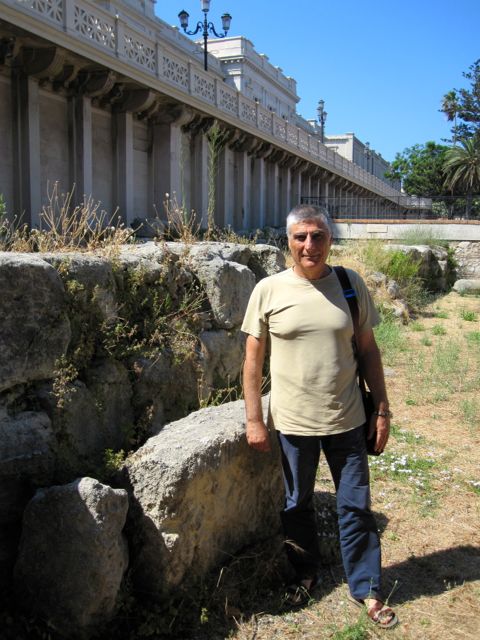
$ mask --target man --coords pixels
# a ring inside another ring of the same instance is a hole
[[[397,621],[396,614],[382,601],[380,544],[376,525],[371,511],[368,464],[364,433],[365,414],[357,381],[357,366],[352,347],[353,325],[348,305],[338,278],[326,262],[332,241],[331,224],[327,214],[318,207],[298,205],[287,216],[287,234],[294,267],[264,279],[257,284],[249,302],[242,328],[247,335],[244,371],[244,388],[247,422],[246,433],[249,446],[261,452],[270,451],[270,429],[275,429],[280,445],[286,497],[281,517],[286,541],[287,554],[296,574],[296,582],[287,589],[286,601],[292,605],[305,604],[318,581],[318,550],[313,498],[315,478],[321,448],[324,453],[335,483],[342,557],[352,599],[366,608],[370,619],[381,627],[393,626]],[[383,452],[388,440],[390,415],[381,360],[372,329],[380,321],[365,284],[354,271],[347,271],[358,300],[360,333],[357,337],[358,353],[366,381],[372,393],[377,410],[369,429],[377,431],[375,449]],[[261,405],[261,381],[268,339],[270,343],[271,390],[268,425],[264,422]]]

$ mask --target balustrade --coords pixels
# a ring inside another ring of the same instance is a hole
[[[0,0],[0,4],[10,8],[9,16],[17,13],[15,23],[22,25],[22,15],[31,14],[51,28],[44,36],[54,38],[52,31],[57,29],[92,46],[132,67],[132,77],[135,78],[135,69],[141,69],[147,77],[151,75],[152,81],[160,80],[205,103],[209,111],[221,119],[223,114],[241,120],[250,128],[257,129],[259,137],[268,137],[317,164],[321,162],[326,168],[371,188],[383,195],[397,197],[399,192],[371,174],[327,148],[315,137],[279,117],[225,84],[217,71],[205,72],[192,59],[192,51],[201,51],[176,30],[155,18],[139,15],[133,21],[124,5],[116,5],[113,1],[104,7],[88,0]]]

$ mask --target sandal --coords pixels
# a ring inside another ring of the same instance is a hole
[[[391,607],[387,606],[380,601],[378,601],[381,606],[377,608],[373,606],[367,609],[364,599],[357,599],[352,596],[349,596],[349,600],[354,604],[359,607],[366,610],[367,616],[370,621],[377,626],[384,629],[391,628],[397,625],[399,621],[397,616]]]
[[[321,579],[316,575],[312,578],[305,578],[298,581],[287,586],[286,589],[283,601],[286,605],[293,607],[300,607],[306,605],[312,598],[311,592],[320,585]],[[308,581],[310,584],[307,585]]]

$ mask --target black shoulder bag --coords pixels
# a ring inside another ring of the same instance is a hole
[[[333,268],[341,284],[344,296],[348,304],[352,319],[354,330],[354,334],[352,338],[352,345],[354,354],[357,361],[358,383],[361,393],[366,418],[365,427],[364,425],[367,450],[369,455],[381,455],[374,449],[376,438],[376,430],[372,438],[368,438],[370,424],[371,418],[375,410],[373,399],[371,393],[366,387],[365,380],[361,368],[361,363],[359,357],[356,337],[359,331],[359,313],[358,302],[356,292],[352,286],[346,270],[341,266],[334,266]]]

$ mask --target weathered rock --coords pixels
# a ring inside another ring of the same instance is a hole
[[[53,377],[56,362],[65,352],[70,339],[70,326],[66,313],[65,293],[61,279],[55,269],[45,261],[33,255],[0,252],[0,289],[2,296],[0,307],[0,391],[21,383]]]
[[[448,260],[448,252],[441,247],[432,247],[425,245],[413,245],[385,244],[385,249],[389,251],[400,251],[410,256],[414,261],[418,261],[419,265],[418,275],[425,281],[429,289],[433,291],[446,290],[452,278],[452,274],[450,270],[450,264]]]
[[[77,307],[81,306],[89,313],[96,313],[101,320],[109,320],[118,316],[118,309],[115,280],[111,261],[104,257],[90,254],[72,253],[48,253],[41,255],[43,259],[56,268],[60,274],[67,287],[71,289],[70,294],[74,296]]]
[[[168,421],[182,416],[198,407],[198,382],[199,374],[197,370],[200,365],[197,360],[197,355],[193,352],[190,357],[177,362],[173,361],[172,354],[168,352],[159,352],[155,358],[140,357],[132,360],[131,368],[135,375],[133,399],[136,420],[141,420],[144,424],[144,429],[151,434],[156,433]]]
[[[274,449],[269,455],[256,452],[248,447],[244,433],[244,406],[242,400],[213,408],[204,409],[167,426],[126,461],[122,481],[131,495],[131,514],[135,535],[132,552],[134,575],[139,586],[158,598],[179,586],[189,588],[209,570],[246,544],[275,534],[279,526],[278,515],[283,495],[276,441],[272,438]]]
[[[86,380],[88,388],[93,397],[96,411],[99,419],[100,431],[100,449],[110,448],[119,449],[126,445],[126,437],[133,425],[132,388],[126,367],[118,361],[111,359],[106,359],[96,363],[86,371]]]
[[[400,288],[398,284],[393,280],[389,280],[386,288],[388,295],[393,299],[397,299],[400,294]]]
[[[214,323],[219,329],[231,329],[241,324],[250,295],[256,283],[254,274],[248,267],[237,262],[224,260],[212,254],[188,256],[192,266],[206,292],[212,311]]]
[[[454,282],[453,289],[459,293],[480,293],[480,279],[461,279]]]
[[[264,277],[277,273],[285,269],[285,257],[282,251],[275,247],[265,244],[258,244],[250,247],[251,251],[251,257],[247,264],[247,265],[255,275],[257,282]]]
[[[96,362],[85,372],[86,383],[78,379],[66,384],[61,391],[61,395],[55,395],[51,385],[45,385],[38,391],[38,396],[52,420],[53,429],[59,442],[57,461],[57,475],[62,481],[75,476],[101,462],[106,448],[119,449],[126,446],[128,435],[132,430],[134,419],[131,402],[132,389],[126,368],[119,362],[110,359]]]
[[[466,241],[458,243],[454,251],[454,258],[458,266],[457,268],[458,274],[462,279],[480,279],[480,242],[470,242]]]
[[[48,416],[44,413],[24,412],[11,418],[3,411],[0,420],[0,589],[8,589],[11,578],[11,572],[15,561],[21,528],[21,520],[24,509],[37,487],[52,482],[55,466],[55,440]]]
[[[125,490],[111,488],[91,478],[81,478],[67,485],[50,487],[38,491],[25,510],[19,554],[14,573],[15,589],[19,601],[26,610],[43,616],[65,637],[88,637],[90,630],[109,620],[114,613],[116,600],[122,578],[127,566],[128,558],[127,544],[122,534],[128,507],[128,499]]]
[[[387,276],[380,272],[372,272],[367,274],[366,279],[366,283],[375,287],[380,287],[387,284]]]
[[[204,369],[203,383],[207,390],[213,388],[226,388],[239,378],[244,356],[245,335],[237,331],[230,332],[223,330],[202,332],[199,337],[204,349]]]

